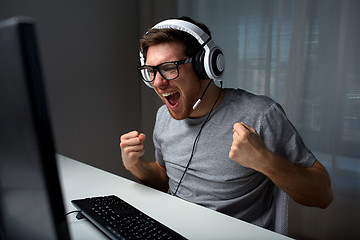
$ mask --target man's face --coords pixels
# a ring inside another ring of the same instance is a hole
[[[179,65],[179,74],[178,78],[171,80],[166,80],[157,72],[154,80],[152,83],[154,89],[158,95],[166,105],[171,116],[175,119],[180,120],[190,117],[193,111],[192,107],[198,99],[201,93],[201,88],[202,82],[197,76],[191,63],[188,63]],[[184,44],[177,42],[171,42],[167,43],[163,43],[151,46],[148,48],[146,60],[146,65],[150,65],[155,66],[164,62],[182,60],[188,58],[184,53]]]

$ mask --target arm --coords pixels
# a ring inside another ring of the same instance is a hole
[[[166,173],[166,169],[157,164],[157,162],[148,162],[141,158],[144,154],[144,149],[143,142],[145,139],[145,135],[134,131],[129,133],[122,135],[120,145],[122,158],[124,166],[128,170],[144,184],[162,191],[168,191],[168,178]]]
[[[330,178],[324,167],[316,160],[314,164],[310,167],[303,167],[295,165],[286,160],[280,156],[268,150],[255,129],[252,128],[243,123],[236,123],[234,126],[233,143],[229,155],[231,159],[246,167],[251,168],[264,174],[270,178],[273,182],[285,192],[294,200],[303,205],[325,208],[333,201],[333,195],[330,184]]]

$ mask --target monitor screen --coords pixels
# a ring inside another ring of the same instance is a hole
[[[0,22],[0,239],[69,239],[69,235],[56,164],[55,152],[45,94],[36,42],[35,25],[31,18],[23,17],[15,17]]]

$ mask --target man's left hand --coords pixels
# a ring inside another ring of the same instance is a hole
[[[242,122],[234,124],[233,135],[233,141],[229,155],[230,158],[245,167],[251,168],[255,170],[260,171],[260,169],[264,167],[265,161],[267,157],[270,152],[267,148],[255,129]]]

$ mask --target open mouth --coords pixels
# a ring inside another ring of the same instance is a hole
[[[177,104],[180,98],[180,93],[178,92],[171,92],[169,93],[165,93],[161,95],[166,98],[168,103],[170,104],[168,105],[175,106]]]

